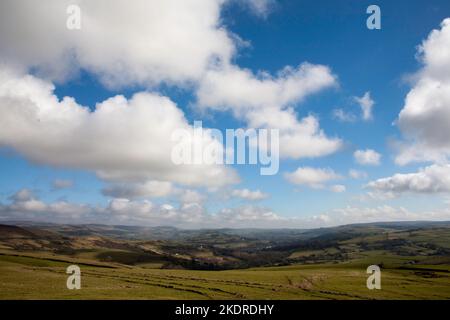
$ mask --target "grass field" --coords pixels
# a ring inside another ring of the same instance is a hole
[[[171,228],[149,228],[93,225],[81,226],[60,225],[28,226],[0,225],[0,299],[450,299],[450,223],[383,223],[308,230],[178,230]],[[67,277],[66,268],[73,263],[81,268],[81,290],[69,290],[66,286]],[[369,290],[366,285],[368,275],[365,270],[371,265],[381,266],[381,290]]]
[[[398,257],[373,255],[346,263],[332,264],[294,265],[283,267],[258,268],[239,270],[215,271],[177,270],[159,269],[151,264],[145,264],[134,266],[93,262],[80,259],[74,260],[68,257],[51,257],[44,253],[20,253],[20,255],[4,252],[0,257],[0,299],[450,299],[450,265],[413,265],[407,268],[397,266]],[[381,259],[386,266],[382,269],[382,290],[368,290],[366,286],[366,266]],[[81,269],[81,290],[67,290],[66,285],[67,275],[64,270],[72,263],[77,263]]]

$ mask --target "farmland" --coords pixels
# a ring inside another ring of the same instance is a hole
[[[72,227],[66,227],[66,232],[55,226],[24,227],[4,226],[0,235],[0,299],[450,299],[450,257],[448,253],[450,230],[446,224],[424,226],[410,225],[404,226],[368,225],[304,231],[269,231],[242,230],[214,231],[183,231],[161,234],[162,230],[158,229],[146,234],[142,233],[126,239],[119,234],[106,236],[105,227],[83,227],[85,235],[73,234]],[[372,264],[380,265],[382,272],[382,290],[368,290],[366,286],[366,267]],[[81,269],[82,289],[69,291],[66,286],[66,267],[76,263]],[[186,237],[190,238],[190,242],[180,241]]]

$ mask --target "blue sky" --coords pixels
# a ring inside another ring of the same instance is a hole
[[[446,219],[448,215],[448,180],[447,144],[437,149],[429,136],[417,137],[410,132],[425,130],[425,121],[408,117],[402,120],[403,131],[396,122],[402,109],[406,113],[415,106],[425,108],[431,105],[418,98],[409,105],[405,103],[406,96],[425,79],[431,78],[442,83],[443,91],[449,74],[448,33],[442,22],[450,15],[450,3],[444,0],[422,1],[295,1],[235,0],[201,12],[201,18],[217,19],[216,24],[205,32],[205,39],[193,33],[187,48],[174,46],[181,64],[195,64],[196,58],[189,56],[191,47],[208,47],[206,36],[219,37],[218,30],[225,30],[230,43],[221,43],[210,51],[225,65],[238,70],[247,70],[253,79],[264,82],[257,74],[268,72],[274,80],[281,69],[287,66],[294,68],[305,62],[318,66],[326,66],[335,78],[334,85],[324,85],[303,99],[291,99],[286,106],[280,103],[279,110],[294,109],[298,121],[311,115],[316,119],[327,138],[341,138],[341,145],[337,150],[314,157],[290,156],[282,158],[279,173],[274,176],[260,176],[258,166],[240,165],[230,166],[241,181],[213,188],[207,183],[182,183],[151,174],[142,181],[104,178],[101,173],[108,169],[96,164],[108,161],[79,162],[57,159],[71,147],[66,145],[62,151],[53,146],[50,160],[33,149],[40,145],[30,138],[12,139],[6,128],[0,129],[0,211],[5,219],[36,219],[53,220],[50,211],[62,222],[81,222],[167,224],[196,227],[209,226],[308,226],[386,220]],[[44,39],[56,44],[60,36],[53,27],[68,17],[65,13],[33,31],[31,20],[19,21],[33,10],[29,1],[22,8],[9,1],[0,13],[18,17],[14,22],[25,31],[10,36],[4,27],[0,35],[6,39],[0,47],[1,68],[15,68],[17,83],[24,83],[22,76],[28,74],[54,85],[54,93],[60,100],[66,96],[73,97],[78,105],[87,107],[94,113],[97,103],[120,94],[129,100],[138,92],[147,92],[169,98],[183,114],[188,124],[201,119],[205,126],[222,130],[229,128],[251,127],[251,113],[237,114],[238,107],[229,102],[203,106],[198,95],[210,69],[195,70],[186,76],[183,67],[161,54],[150,61],[134,53],[122,52],[120,48],[131,48],[130,38],[105,27],[104,36],[113,39],[97,45],[107,61],[117,53],[115,64],[129,66],[121,84],[114,82],[119,73],[93,54],[87,54],[86,46],[97,46],[89,42],[89,24],[82,25],[83,37],[72,41],[70,32],[60,48],[43,48],[40,57],[29,58],[24,52],[29,44],[33,49],[39,44],[27,42],[29,33],[35,39]],[[164,196],[142,195],[123,197],[106,195],[104,190],[112,186],[133,187],[154,180],[164,180],[174,185]],[[285,177],[302,168],[333,171],[339,178],[320,181],[314,186],[306,182],[303,173],[290,180]],[[440,157],[399,162],[398,143],[403,143]],[[421,57],[432,56],[437,49],[431,45],[422,51],[418,48],[429,36],[433,29],[439,33],[436,46],[442,45],[442,66]],[[366,9],[373,3],[381,8],[381,30],[368,30]],[[379,163],[363,164],[357,162],[353,153],[370,149],[382,156]],[[368,93],[373,103],[371,120],[361,119],[361,106],[355,99]],[[117,219],[107,218],[114,200],[126,201],[130,209],[117,215]],[[38,211],[62,203],[78,208],[66,217],[53,208],[40,216]],[[95,21],[98,8],[92,8],[83,1],[72,1],[81,7],[81,19],[87,16]],[[154,209],[145,217],[132,216],[142,203],[151,203]],[[170,43],[184,42],[165,30],[150,30]],[[0,88],[0,101],[3,109],[17,97]],[[184,222],[182,205],[198,204],[198,210]],[[162,219],[165,204],[169,204],[178,220]],[[117,8],[102,12],[114,22],[119,12],[112,11],[126,4],[118,0]],[[351,121],[338,120],[333,113],[339,109],[353,117]],[[253,199],[240,193],[244,190],[263,193],[262,199]],[[44,204],[32,212],[27,212],[26,200]],[[188,189],[199,195],[193,200],[179,200]],[[447,117],[450,104],[442,97],[442,119]],[[124,30],[135,30],[128,16],[123,19]],[[356,179],[349,176],[349,170],[358,170],[364,177]],[[55,180],[69,181],[70,187],[55,187]],[[20,201],[11,196],[20,190],[28,192]],[[174,10],[159,4],[151,4],[153,10]],[[173,20],[173,29],[182,28],[183,20]],[[145,28],[140,32],[151,48],[153,37],[146,38]],[[345,187],[344,192],[334,192],[330,189],[337,185]],[[149,75],[138,73],[148,67],[153,73]],[[249,101],[260,93],[256,91],[245,98]],[[432,73],[436,68],[444,71],[444,76]],[[234,54],[226,54],[227,46],[233,47]],[[178,8],[188,16],[189,8]],[[48,139],[48,133],[42,133],[42,140]],[[75,58],[67,58],[67,52],[71,52]],[[430,167],[430,174],[420,171]],[[67,68],[74,74],[65,76]],[[158,145],[149,137],[148,143]],[[404,175],[387,181],[397,174]],[[126,160],[126,146],[122,152]],[[229,84],[219,83],[219,88]],[[33,133],[40,135],[39,128]],[[216,8],[221,17],[215,15]]]

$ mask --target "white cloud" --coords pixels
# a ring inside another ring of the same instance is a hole
[[[270,209],[256,206],[245,206],[233,208],[225,208],[214,214],[208,213],[200,203],[182,203],[178,208],[168,204],[159,205],[147,200],[112,199],[106,206],[93,206],[62,201],[51,203],[46,203],[32,196],[19,198],[12,196],[9,204],[0,203],[0,221],[11,220],[17,221],[21,220],[58,223],[97,223],[150,226],[173,226],[183,228],[311,228],[333,226],[346,224],[388,221],[429,221],[450,220],[450,212],[449,208],[430,211],[413,212],[402,207],[396,208],[390,206],[368,207],[347,207],[308,217],[282,217]]]
[[[250,226],[254,228],[264,227],[275,226],[277,222],[284,221],[287,219],[281,217],[269,209],[259,207],[251,206],[243,206],[243,207],[228,209],[229,208],[223,209],[213,218],[217,220],[225,222],[227,226],[237,228],[242,228]]]
[[[104,84],[111,86],[122,86],[133,85],[154,86],[164,83],[187,86],[200,79],[205,71],[215,64],[230,61],[241,41],[238,36],[232,34],[222,25],[221,12],[225,4],[235,2],[231,0],[135,0],[131,2],[123,0],[59,0],[41,0],[38,5],[26,0],[5,0],[0,2],[0,55],[4,63],[20,67],[25,72],[30,69],[37,70],[38,74],[46,79],[63,81],[68,79],[82,69],[96,74]],[[236,0],[258,16],[267,16],[274,4],[274,0]],[[81,30],[66,29],[67,6],[77,4],[81,10]]]
[[[64,79],[79,68],[95,73],[107,85],[128,85],[133,84],[156,85],[164,82],[182,84],[199,79],[213,60],[228,61],[235,52],[235,46],[229,32],[221,25],[220,13],[224,0],[135,0],[131,2],[123,0],[100,0],[96,1],[84,0],[63,0],[57,1],[43,0],[36,4],[23,0],[4,0],[0,4],[0,56],[10,64],[15,64],[27,68],[37,68],[39,73],[54,80]],[[67,30],[66,25],[66,7],[75,3],[81,7],[81,30]],[[251,1],[253,9],[263,13],[266,8],[265,1]]]
[[[373,120],[373,107],[375,103],[371,97],[370,92],[366,92],[362,97],[353,97],[353,100],[357,103],[361,110],[361,119],[365,121]],[[333,110],[332,114],[333,118],[339,121],[344,122],[355,122],[359,117],[355,113],[346,111],[343,109],[339,108]]]
[[[301,121],[294,120],[295,122],[291,127],[280,129],[280,136],[279,140],[280,148],[280,155],[283,157],[287,157],[295,159],[304,158],[312,158],[324,156],[332,154],[340,150],[343,144],[341,139],[328,137],[320,127],[317,117],[310,115],[299,120]],[[282,111],[274,111],[266,113],[262,112],[254,116],[258,117],[267,116],[267,121],[271,122],[278,118],[277,116],[294,118],[295,114],[290,110],[286,110]],[[277,128],[276,123],[268,123],[267,127]]]
[[[441,29],[433,30],[419,48],[418,55],[423,66],[415,76],[415,84],[406,97],[404,106],[399,115],[398,123],[405,140],[400,146],[396,162],[403,165],[415,161],[427,161],[446,162],[450,153],[450,97],[450,18],[446,18],[441,25]]]
[[[248,189],[234,189],[236,190],[232,190],[231,195],[234,197],[236,197],[247,200],[261,200],[267,198],[269,195],[258,190],[252,191]]]
[[[358,103],[361,108],[362,114],[362,119],[366,121],[371,120],[373,117],[373,107],[375,103],[372,99],[370,93],[371,92],[367,92],[361,97],[354,97],[355,101]]]
[[[268,107],[283,106],[303,100],[306,96],[319,91],[336,84],[336,78],[327,67],[319,65],[314,65],[307,63],[303,63],[298,68],[286,67],[274,77],[264,71],[255,76],[250,70],[244,69],[231,65],[225,65],[224,67],[209,71],[203,80],[197,93],[199,105],[221,110],[226,110],[230,108],[238,115],[253,109],[262,109]]]
[[[68,222],[68,219],[74,221],[82,221],[92,211],[91,207],[86,205],[72,204],[64,201],[60,201],[49,204],[47,204],[37,198],[27,189],[23,189],[18,192],[9,198],[12,200],[12,204],[4,204],[0,202],[0,218],[4,220],[27,220],[53,222]]]
[[[80,204],[75,204],[63,201],[51,203],[46,203],[33,197],[32,198],[21,200],[15,200],[9,204],[0,203],[0,220],[28,220],[41,222],[64,223],[95,223],[118,224],[155,226],[168,225],[182,227],[200,227],[205,223],[211,225],[211,216],[207,214],[205,210],[201,205],[194,203],[182,204],[177,208],[167,204],[158,205],[146,200],[141,200],[137,201],[117,198],[110,200],[106,206],[96,206]]]
[[[421,169],[417,173],[401,174],[396,174],[391,177],[384,178],[373,181],[368,184],[367,187],[379,193],[396,195],[409,192],[412,193],[450,193],[450,164],[445,165],[434,165]]]
[[[269,209],[251,206],[223,209],[215,214],[210,214],[200,203],[192,202],[182,203],[177,207],[167,204],[158,205],[148,200],[133,200],[117,198],[111,199],[106,206],[95,206],[80,204],[74,204],[63,201],[51,203],[46,203],[36,198],[29,193],[25,196],[24,190],[9,198],[13,201],[8,204],[0,203],[0,220],[29,220],[41,222],[66,223],[98,223],[155,226],[174,226],[182,228],[209,228],[240,227],[244,228],[255,227],[275,227],[274,222],[278,222],[280,226],[286,226],[289,219],[280,217]]]
[[[30,200],[34,198],[34,194],[31,190],[27,189],[21,189],[14,194],[10,196],[10,199],[14,201],[15,202],[20,202]]]
[[[165,197],[170,195],[174,192],[174,188],[171,182],[165,181],[159,181],[153,180],[142,183],[130,184],[114,184],[107,187],[102,190],[102,194],[116,198],[122,198],[131,199],[144,197],[148,197],[152,198],[157,197]]]
[[[336,209],[329,213],[325,214],[327,222],[331,225],[341,225],[357,223],[386,222],[399,221],[446,221],[450,219],[450,210],[446,209],[429,211],[414,212],[402,207],[395,208],[395,207],[384,205],[385,206],[371,207],[354,207],[350,206],[340,209]]]
[[[126,199],[112,199],[106,209],[112,215],[111,220],[115,221],[119,221],[123,223],[136,223],[138,222],[147,225],[168,225],[185,227],[186,226],[199,225],[201,226],[204,220],[207,219],[207,214],[203,207],[194,203],[181,205],[179,208],[175,208],[170,205],[157,205],[147,200],[137,201],[133,201]]]
[[[358,150],[354,152],[354,157],[356,162],[362,165],[378,165],[380,164],[381,156],[379,153],[371,149],[367,149],[365,150]]]
[[[179,198],[182,203],[202,203],[205,199],[205,195],[204,195],[199,192],[195,190],[186,189],[186,190],[181,191],[180,194]]]
[[[330,187],[330,190],[333,192],[338,193],[342,193],[346,191],[346,187],[343,185],[334,185]]]
[[[290,105],[300,102],[307,96],[336,85],[336,78],[331,72],[328,67],[303,63],[298,68],[286,67],[274,77],[265,72],[255,75],[249,70],[230,65],[226,65],[207,72],[200,84],[197,94],[198,105],[202,108],[209,108],[222,111],[231,110],[236,118],[245,120],[250,128],[274,128],[280,130],[280,148],[281,156],[295,158],[324,156],[336,152],[342,145],[342,141],[337,138],[328,138],[320,128],[318,119],[314,116],[310,115],[299,120],[295,111]]]
[[[319,169],[308,167],[299,167],[297,170],[291,173],[286,173],[285,178],[290,182],[297,185],[304,185],[308,186],[312,188],[323,188],[325,183],[342,178],[340,175],[336,174],[333,170],[328,168],[324,169]]]
[[[346,112],[345,110],[341,109],[334,109],[332,114],[334,119],[336,119],[342,122],[355,122],[357,118],[354,113]]]
[[[364,179],[368,177],[368,176],[366,172],[353,169],[350,169],[349,172],[349,176],[354,179]]]
[[[236,173],[227,167],[218,165],[175,165],[171,160],[172,148],[175,142],[171,141],[171,134],[177,129],[193,130],[186,120],[182,111],[170,100],[157,94],[145,92],[135,94],[129,100],[122,96],[116,96],[97,104],[94,111],[77,104],[73,98],[67,97],[60,100],[53,94],[54,88],[52,84],[29,75],[21,76],[0,68],[0,146],[10,147],[32,160],[37,162],[60,167],[79,168],[94,171],[99,177],[109,181],[122,182],[130,181],[143,182],[150,180],[172,181],[187,185],[204,185],[214,187],[236,182],[237,178]],[[205,133],[196,143],[209,145],[218,142]]]
[[[58,179],[57,179],[53,181],[52,184],[53,189],[57,190],[70,188],[73,187],[74,184],[72,180]]]
[[[234,0],[234,2],[248,7],[252,10],[250,11],[253,12],[257,15],[262,17],[266,17],[271,11],[271,10],[275,4],[276,0]]]

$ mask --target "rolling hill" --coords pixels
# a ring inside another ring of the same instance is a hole
[[[0,298],[50,298],[54,299],[71,298],[107,299],[111,298],[190,299],[444,299],[450,299],[450,222],[375,223],[308,230],[281,229],[277,230],[245,229],[183,230],[167,227],[144,227],[85,225],[62,225],[23,223],[0,225]],[[82,270],[84,291],[70,291],[65,288],[65,268],[71,264],[78,264]],[[365,286],[367,267],[373,264],[380,265],[383,276],[383,290],[369,291]]]

